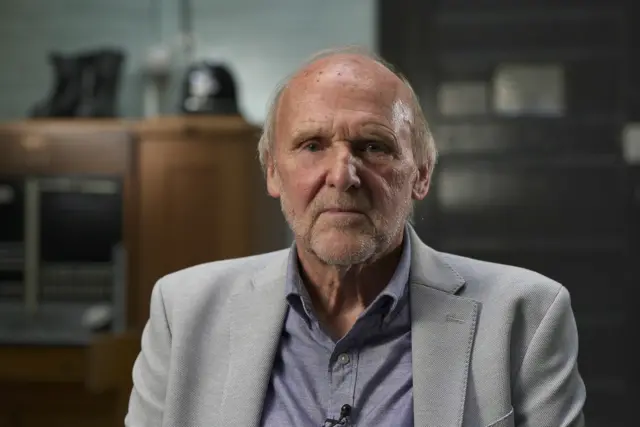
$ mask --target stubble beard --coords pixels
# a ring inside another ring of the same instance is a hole
[[[289,206],[285,196],[281,195],[280,199],[282,212],[294,235],[296,242],[304,247],[298,248],[309,252],[326,265],[345,267],[370,263],[378,259],[392,243],[392,241],[403,228],[410,216],[410,210],[400,206],[400,211],[407,211],[388,220],[379,216],[359,224],[336,222],[329,227],[318,222],[318,215],[311,215],[312,219],[299,218]]]

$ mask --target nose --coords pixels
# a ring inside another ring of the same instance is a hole
[[[326,181],[328,185],[340,191],[346,191],[352,188],[359,188],[361,183],[357,170],[357,159],[353,154],[349,146],[339,146],[335,148],[335,155],[330,158],[331,163],[329,171],[328,170]]]

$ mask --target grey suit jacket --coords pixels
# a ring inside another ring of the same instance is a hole
[[[577,367],[578,335],[568,292],[563,286],[537,273],[519,268],[480,261],[435,251],[421,242],[411,229],[412,255],[410,282],[414,411],[415,427],[501,426],[539,427],[584,426],[583,409],[586,391]],[[127,427],[256,427],[260,424],[263,402],[287,307],[284,290],[286,266],[289,249],[262,255],[199,265],[164,277],[154,286],[149,320],[143,333],[141,350],[133,369],[134,385],[125,422]]]

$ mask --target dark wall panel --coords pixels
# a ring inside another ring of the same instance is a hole
[[[621,137],[627,121],[640,119],[640,5],[629,0],[520,0],[441,0],[419,1],[403,0],[394,2],[380,1],[380,45],[383,56],[396,64],[409,77],[419,96],[435,134],[440,154],[430,194],[417,208],[415,226],[422,237],[437,249],[486,260],[529,268],[563,283],[571,293],[580,335],[580,368],[587,384],[587,424],[596,427],[634,426],[633,404],[640,396],[634,382],[638,352],[633,346],[638,337],[634,322],[633,294],[640,280],[640,168],[626,163],[621,152]],[[525,114],[508,117],[491,108],[493,76],[502,64],[555,64],[563,69],[564,109],[561,114],[541,116]],[[438,90],[446,83],[471,81],[486,87],[486,109],[477,113],[452,116],[438,109]]]

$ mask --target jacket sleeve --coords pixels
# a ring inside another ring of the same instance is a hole
[[[522,427],[554,426],[559,427],[584,427],[583,409],[586,398],[585,386],[577,367],[578,345],[578,333],[568,291],[562,286],[537,328],[528,346],[516,379],[513,404],[515,413],[515,426]]]
[[[134,364],[133,371],[133,387],[130,397],[128,411],[124,423],[126,427],[161,427],[167,386],[167,381],[171,347],[171,333],[166,314],[164,301],[162,293],[162,279],[154,287],[151,298],[150,307],[150,317],[143,331],[141,342],[141,350]]]

